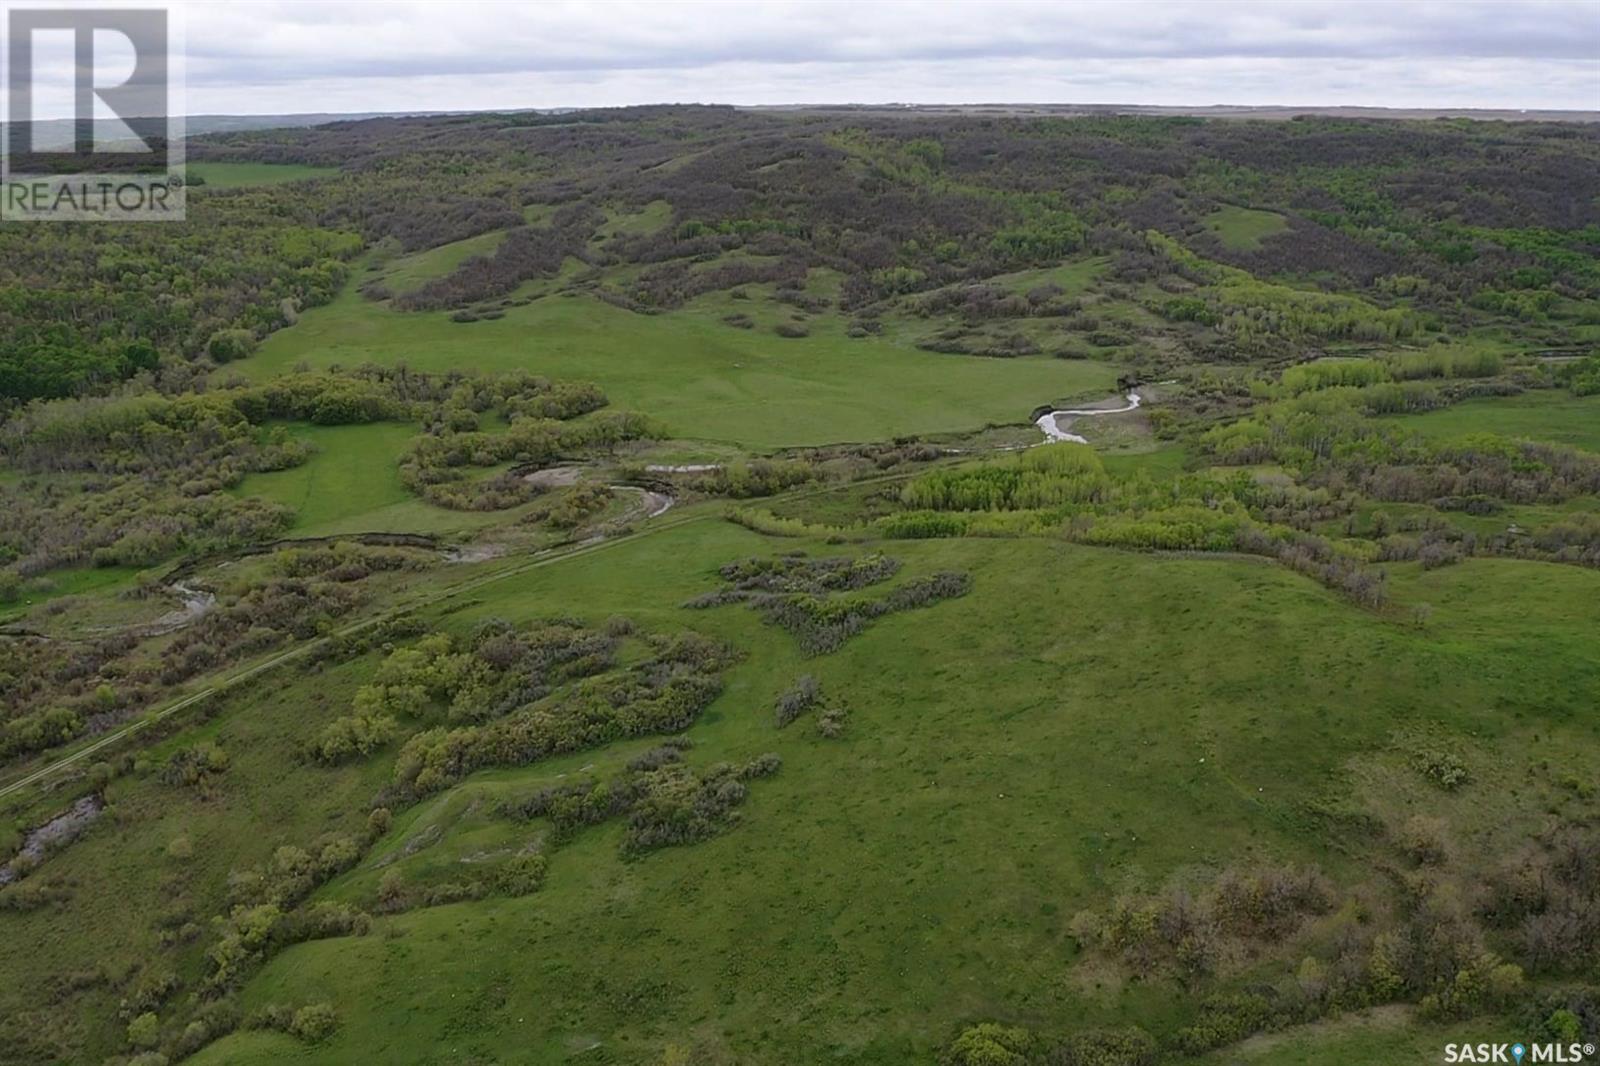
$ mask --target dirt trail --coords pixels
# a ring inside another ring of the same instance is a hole
[[[624,485],[613,485],[614,490],[639,493],[639,508],[624,516],[624,521],[630,521],[638,517],[651,518],[661,515],[671,508],[677,500],[670,495],[636,486]],[[644,512],[641,516],[640,511]]]

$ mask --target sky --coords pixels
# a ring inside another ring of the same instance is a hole
[[[848,2],[633,2],[181,2],[186,72],[185,112],[200,114],[509,109],[689,102],[743,104],[852,103],[1058,103],[1319,105],[1600,110],[1600,0],[1529,0],[1491,3],[1346,1],[1070,2],[852,0]]]

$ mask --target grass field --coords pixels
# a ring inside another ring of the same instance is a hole
[[[1215,233],[1225,247],[1238,251],[1254,251],[1268,238],[1287,230],[1288,222],[1284,216],[1275,212],[1250,209],[1232,205],[1224,205],[1206,217],[1205,222],[1208,228]]]
[[[331,176],[339,173],[338,168],[296,164],[213,162],[190,163],[186,168],[188,174],[204,179],[204,188],[224,189],[280,183]]]
[[[1388,420],[1394,423],[1436,439],[1447,439],[1475,433],[1492,433],[1506,436],[1549,441],[1600,452],[1600,395],[1575,397],[1565,390],[1536,390],[1513,396],[1469,400],[1440,410]]]
[[[139,572],[138,568],[121,566],[109,567],[81,566],[53,571],[45,577],[46,587],[25,593],[15,603],[0,603],[0,623],[10,621],[28,612],[32,607],[61,597],[101,593],[113,593],[120,589],[131,585]]]
[[[1128,887],[1151,887],[1180,871],[1265,860],[1315,861],[1342,881],[1366,877],[1371,836],[1307,831],[1329,804],[1389,818],[1394,804],[1440,808],[1492,847],[1560,803],[1559,788],[1501,751],[1564,751],[1580,762],[1600,748],[1588,710],[1600,695],[1600,667],[1581,651],[1600,614],[1600,574],[1537,564],[1488,561],[1395,576],[1403,600],[1426,599],[1436,610],[1427,629],[1377,618],[1272,565],[1131,555],[1042,541],[949,541],[891,544],[913,574],[943,567],[970,570],[977,584],[966,598],[884,619],[833,656],[804,661],[788,636],[739,606],[689,613],[678,604],[714,585],[713,567],[732,558],[822,544],[767,540],[716,522],[689,526],[478,590],[445,624],[462,631],[481,618],[627,614],[652,629],[692,626],[745,650],[720,699],[692,730],[695,765],[776,750],[785,769],[753,787],[741,827],[720,838],[629,862],[617,858],[618,825],[589,830],[554,855],[546,888],[532,897],[434,908],[382,919],[373,935],[292,946],[245,988],[245,1005],[329,999],[344,1022],[330,1042],[310,1047],[274,1034],[240,1033],[200,1054],[197,1063],[340,1062],[358,1054],[399,1062],[475,1061],[556,1062],[593,1046],[597,1062],[653,1063],[667,1041],[698,1045],[741,1063],[925,1061],[964,1022],[998,1017],[1043,1028],[1133,1021],[1160,1032],[1183,1020],[1185,1008],[1166,984],[1114,981],[1083,962],[1066,927],[1071,914]],[[284,675],[205,728],[235,757],[219,801],[191,800],[148,778],[117,781],[110,797],[126,821],[119,834],[95,834],[53,861],[60,872],[119,885],[73,906],[71,927],[47,913],[18,916],[0,960],[24,980],[94,936],[108,955],[157,950],[116,899],[153,899],[175,868],[159,855],[173,836],[188,835],[199,858],[181,873],[188,892],[218,891],[228,866],[258,862],[276,846],[349,824],[387,772],[392,753],[346,770],[321,770],[289,758],[301,736],[342,712],[371,659],[304,676]],[[452,839],[472,800],[520,794],[591,763],[606,772],[648,744],[640,741],[513,770],[486,772],[400,816],[380,851],[443,821],[442,856],[468,853],[483,837]],[[852,712],[844,740],[820,740],[805,720],[779,733],[769,719],[772,698],[801,671],[812,671]],[[1406,777],[1406,738],[1417,731],[1461,745],[1484,784],[1447,798]],[[325,891],[336,897],[376,876],[359,869]]]
[[[412,495],[399,480],[398,460],[406,445],[420,431],[414,424],[374,423],[363,425],[326,427],[297,424],[290,427],[291,435],[311,442],[318,450],[306,463],[284,470],[249,475],[232,490],[236,495],[260,496],[292,508],[297,515],[290,532],[299,536],[321,536],[340,533],[383,532],[441,533],[473,528],[494,521],[504,521],[506,514],[453,511],[429,504]]]
[[[1109,364],[1035,357],[999,360],[920,352],[902,337],[847,339],[842,321],[830,316],[813,319],[811,336],[797,339],[731,328],[720,321],[724,303],[717,300],[663,315],[643,317],[583,295],[545,297],[490,321],[455,323],[445,313],[401,313],[366,300],[351,288],[329,305],[306,313],[298,324],[271,334],[255,357],[234,366],[260,380],[307,361],[311,366],[403,363],[420,370],[478,369],[491,372],[519,369],[599,383],[617,407],[641,411],[663,420],[676,436],[738,443],[757,448],[884,439],[898,435],[978,428],[989,422],[1024,422],[1034,406],[1066,398],[1102,398],[1113,386],[1118,372]]]

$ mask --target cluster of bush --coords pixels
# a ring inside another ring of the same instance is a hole
[[[386,796],[404,802],[438,790],[477,768],[494,765],[525,765],[553,754],[597,747],[620,737],[679,732],[721,692],[720,672],[732,659],[728,648],[692,633],[642,637],[652,654],[620,668],[614,658],[618,643],[632,628],[624,619],[615,619],[602,630],[562,620],[521,631],[503,622],[486,623],[462,642],[441,633],[392,652],[354,699],[351,714],[330,724],[309,744],[309,755],[330,764],[367,754],[399,734],[402,721],[429,726],[405,740]]]
[[[860,597],[832,598],[833,593],[853,591],[888,580],[899,568],[898,560],[879,555],[811,560],[797,554],[773,559],[749,559],[723,566],[721,573],[726,586],[686,602],[686,607],[702,609],[741,601],[759,612],[765,621],[790,631],[807,655],[828,654],[865,629],[872,620],[900,611],[924,607],[965,594],[971,587],[969,575],[945,571],[907,581],[874,600]]]
[[[802,294],[809,264],[803,257],[785,256],[780,258],[738,259],[716,263],[696,269],[682,261],[669,262],[647,269],[640,274],[630,295],[642,307],[653,309],[675,308],[699,295],[751,285],[774,284],[780,294]],[[803,294],[791,297],[803,300]]]
[[[1062,300],[1065,290],[1055,284],[1043,284],[1030,289],[1026,294],[1015,292],[991,282],[979,282],[939,289],[918,298],[913,305],[915,312],[924,317],[955,315],[968,322],[998,319],[1065,316],[1077,313],[1082,307],[1081,300]]]
[[[30,477],[0,486],[0,561],[23,579],[62,566],[90,562],[99,565],[149,565],[183,550],[226,549],[271,538],[286,528],[293,514],[285,507],[227,493],[249,472],[294,466],[310,453],[280,429],[256,427],[223,395],[169,399],[154,396],[104,400],[59,401],[35,407],[0,426],[0,457]]]
[[[290,468],[310,458],[312,447],[288,434],[281,420],[302,420],[327,425],[420,420],[426,429],[402,464],[402,474],[414,491],[443,504],[464,507],[506,506],[528,499],[532,491],[516,476],[474,482],[464,468],[511,462],[544,462],[566,450],[606,447],[655,432],[644,418],[623,414],[572,422],[606,405],[605,395],[591,383],[557,382],[527,373],[480,377],[419,374],[404,368],[363,367],[350,371],[290,374],[263,385],[243,385],[172,398],[152,394],[55,402],[33,406],[0,426],[0,458],[30,476],[0,487],[0,602],[20,597],[26,580],[56,567],[77,564],[148,566],[181,553],[236,550],[281,536],[294,518],[290,508],[233,492],[249,473]],[[478,434],[478,417],[491,410],[512,425],[505,433]]]
[[[428,558],[414,551],[335,543],[324,547],[288,549],[269,558],[260,575],[235,590],[223,590],[211,608],[181,631],[137,627],[81,644],[26,637],[0,643],[0,760],[41,751],[103,729],[149,705],[181,681],[275,647],[288,639],[314,639],[366,601],[360,581],[373,572],[428,565]]]
[[[622,774],[605,783],[592,778],[550,787],[503,807],[506,815],[523,820],[545,818],[551,822],[554,843],[567,841],[579,828],[624,816],[628,823],[622,843],[623,855],[636,855],[662,847],[690,844],[715,836],[732,827],[737,818],[736,809],[747,798],[746,782],[776,773],[782,762],[776,754],[764,754],[739,767],[724,761],[699,772],[683,765],[683,753],[691,747],[687,737],[675,737],[631,760]]]
[[[1600,394],[1600,356],[1592,355],[1584,359],[1575,360],[1567,364],[1560,370],[1560,378],[1576,397]]]
[[[386,819],[373,818],[365,839],[338,833],[327,833],[308,848],[281,845],[263,867],[233,870],[228,877],[226,909],[212,921],[215,938],[205,953],[206,970],[197,994],[163,1020],[160,1014],[184,985],[176,974],[158,971],[147,974],[122,999],[119,1014],[127,1023],[127,1040],[145,1062],[155,1063],[184,1058],[240,1027],[284,1031],[312,1044],[326,1038],[337,1026],[337,1017],[327,1004],[311,1004],[295,1009],[271,1004],[242,1017],[231,996],[270,955],[291,944],[322,938],[361,935],[370,930],[370,917],[362,911],[338,902],[304,903],[317,887],[355,865],[370,842],[387,827]],[[201,927],[190,921],[177,935],[178,941],[192,941],[201,935]]]
[[[681,482],[688,490],[709,495],[740,499],[773,495],[816,479],[819,473],[815,465],[803,459],[756,459],[725,464],[712,470],[676,475],[674,479]]]
[[[231,761],[226,751],[213,741],[202,741],[178,749],[169,756],[159,773],[159,779],[165,784],[195,789],[204,793],[210,791],[213,781],[227,770]]]
[[[621,412],[610,412],[568,421],[543,417],[519,417],[504,432],[454,431],[447,429],[415,438],[401,462],[401,481],[412,491],[433,504],[460,510],[502,510],[534,499],[541,491],[521,475],[529,468],[545,466],[559,458],[599,449],[613,450],[620,443],[662,435],[658,425],[644,416]],[[488,478],[473,474],[473,468],[493,467],[505,463],[518,464],[517,468]]]
[[[266,651],[289,639],[307,640],[320,636],[334,621],[351,613],[366,600],[366,593],[356,584],[319,578],[270,577],[220,601],[200,619],[176,635],[160,652],[158,680],[162,686],[170,686],[248,655]]]
[[[252,971],[273,952],[289,944],[333,936],[359,935],[370,929],[370,919],[362,912],[341,903],[323,902],[303,906],[299,905],[321,884],[356,865],[370,841],[333,832],[322,837],[308,849],[290,845],[279,846],[265,867],[235,870],[228,877],[227,909],[214,923],[216,938],[206,953],[208,968],[202,987],[213,996],[238,988]]]
[[[1566,825],[1544,832],[1527,851],[1490,872],[1478,913],[1490,928],[1510,934],[1532,972],[1545,975],[1583,972],[1600,953],[1600,832],[1591,827]]]
[[[1021,1027],[982,1022],[966,1028],[939,1054],[939,1066],[1154,1066],[1160,1059],[1158,1043],[1148,1032],[1138,1026],[1087,1030],[1059,1039],[1047,1038]]]
[[[821,685],[814,675],[804,674],[796,680],[792,686],[778,696],[774,703],[774,722],[779,729],[790,724],[819,702],[822,694]]]
[[[564,531],[571,530],[583,525],[609,508],[616,497],[615,489],[603,484],[586,482],[552,491],[539,498],[538,502],[519,520],[525,524],[541,523],[552,529]]]
[[[1291,394],[1337,387],[1361,388],[1385,383],[1429,379],[1492,378],[1504,372],[1504,360],[1498,352],[1486,349],[1461,350],[1436,347],[1413,352],[1399,352],[1379,358],[1360,358],[1316,361],[1291,367],[1282,373],[1279,383]]]
[[[537,850],[525,849],[489,867],[485,872],[464,879],[427,882],[409,882],[398,869],[389,869],[382,877],[377,888],[375,909],[382,913],[392,914],[407,910],[499,896],[514,898],[533,894],[542,887],[548,868],[547,856]]]
[[[621,633],[591,629],[575,621],[556,619],[521,631],[499,620],[484,623],[460,642],[447,633],[432,633],[410,645],[392,650],[378,667],[371,681],[358,689],[352,702],[352,713],[329,724],[309,745],[309,755],[331,765],[370,754],[398,735],[401,721],[460,724],[485,722],[547,696],[555,686],[610,670]]]
[[[1328,912],[1337,900],[1331,885],[1317,870],[1288,867],[1265,867],[1243,872],[1228,870],[1196,894],[1178,886],[1161,895],[1120,895],[1105,914],[1081,913],[1073,921],[1073,935],[1084,945],[1115,956],[1136,973],[1148,974],[1162,969],[1197,977],[1214,972],[1229,940],[1281,941],[1311,919]]]
[[[558,207],[547,227],[520,226],[510,229],[498,247],[489,255],[469,257],[448,275],[426,282],[415,290],[394,297],[391,304],[404,310],[430,310],[454,308],[504,295],[529,279],[556,274],[567,257],[587,258],[587,245],[602,216],[596,207],[582,202]]]

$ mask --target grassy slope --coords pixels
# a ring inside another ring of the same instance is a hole
[[[300,164],[281,164],[246,162],[201,162],[187,165],[188,174],[201,176],[205,182],[204,188],[218,188],[223,189],[266,184],[273,184],[329,176],[339,173],[338,168],[322,167]]]
[[[993,360],[927,353],[893,340],[845,338],[843,323],[833,316],[814,319],[810,338],[784,339],[767,332],[737,330],[720,323],[720,304],[654,316],[635,315],[586,296],[548,297],[507,311],[503,319],[464,324],[451,322],[445,313],[399,313],[365,300],[351,288],[330,305],[304,314],[300,323],[271,335],[255,357],[236,366],[259,380],[305,361],[313,366],[404,362],[417,369],[533,370],[553,376],[597,381],[616,405],[658,416],[678,436],[737,442],[756,448],[885,438],[900,435],[980,427],[987,422],[1021,422],[1036,405],[1078,396],[1098,398],[1113,386],[1117,371],[1107,364],[1045,358]]]
[[[1470,400],[1441,410],[1389,420],[1439,440],[1481,432],[1555,442],[1600,452],[1600,395],[1575,397],[1565,390],[1540,390],[1509,397]]]
[[[1366,876],[1362,839],[1338,841],[1305,808],[1314,799],[1381,806],[1382,799],[1350,794],[1406,731],[1451,736],[1491,761],[1538,731],[1543,751],[1594,752],[1596,727],[1583,716],[1600,695],[1600,670],[1581,647],[1600,616],[1600,574],[1535,564],[1490,561],[1395,577],[1403,602],[1426,599],[1436,608],[1427,630],[1377,619],[1270,565],[1163,559],[1039,542],[934,542],[893,545],[912,572],[955,566],[975,573],[976,591],[959,601],[886,619],[834,656],[808,662],[742,607],[690,614],[676,604],[711,584],[711,567],[735,556],[792,547],[719,524],[686,527],[607,554],[487,587],[452,626],[488,616],[533,617],[560,607],[597,618],[623,610],[654,626],[692,624],[750,651],[715,708],[694,729],[696,763],[779,750],[785,771],[755,787],[741,828],[722,838],[629,863],[616,858],[617,828],[593,830],[555,856],[546,889],[528,899],[438,908],[384,920],[374,936],[292,947],[247,988],[246,1002],[333,1000],[346,1022],[332,1042],[309,1050],[278,1036],[238,1035],[214,1047],[197,1062],[344,1061],[357,1052],[395,1062],[484,1061],[556,1062],[597,1040],[615,1062],[648,1062],[668,1039],[724,1047],[737,1062],[897,1063],[930,1053],[962,1021],[996,1016],[1052,1028],[1121,1019],[1163,1030],[1175,1021],[1175,995],[1159,985],[1100,986],[1074,975],[1067,923],[1073,912],[1195,864],[1289,858],[1316,861],[1343,878]],[[802,670],[813,670],[853,711],[845,741],[816,740],[806,720],[779,734],[768,723],[771,698]],[[523,792],[556,772],[616,764],[639,746],[477,777],[463,787]],[[1543,779],[1505,763],[1522,807],[1552,802]],[[108,843],[102,835],[58,860],[92,866]],[[1482,790],[1450,799],[1464,818],[1485,805]],[[317,771],[299,770],[289,787],[322,792]],[[428,805],[396,821],[402,835],[434,815]],[[314,703],[349,690],[323,677]],[[272,842],[294,838],[269,822]]]
[[[384,267],[377,275],[396,293],[405,293],[417,288],[426,282],[450,274],[467,258],[492,254],[504,239],[505,231],[492,231],[430,249],[398,257]]]
[[[1265,239],[1285,231],[1289,226],[1283,215],[1274,212],[1250,209],[1232,205],[1226,205],[1209,214],[1204,221],[1226,248],[1241,251],[1257,250]]]

